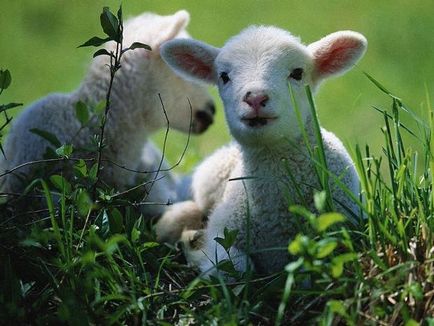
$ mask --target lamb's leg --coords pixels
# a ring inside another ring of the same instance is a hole
[[[168,207],[165,212],[156,225],[157,240],[160,242],[176,243],[181,237],[182,232],[185,230],[198,230],[203,228],[204,215],[194,201],[185,201],[174,204]]]

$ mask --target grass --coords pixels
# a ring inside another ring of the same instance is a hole
[[[82,183],[53,176],[48,182],[40,180],[48,210],[23,218],[12,204],[3,204],[0,232],[0,257],[2,264],[0,271],[0,318],[11,323],[45,324],[63,322],[71,324],[144,324],[155,325],[190,324],[250,324],[269,325],[315,323],[330,325],[338,323],[354,324],[431,324],[433,320],[434,270],[432,254],[434,237],[432,177],[432,109],[428,120],[414,115],[418,130],[413,130],[402,124],[400,116],[413,112],[373,78],[369,77],[391,101],[392,113],[378,109],[384,120],[382,153],[373,153],[368,145],[354,148],[357,168],[361,178],[364,201],[362,208],[366,218],[359,228],[348,228],[341,222],[345,219],[341,214],[327,213],[317,216],[298,206],[291,207],[295,217],[308,222],[296,237],[290,241],[288,249],[294,259],[279,273],[267,276],[253,274],[243,275],[233,274],[233,280],[228,283],[219,278],[205,280],[197,278],[195,271],[188,267],[180,251],[175,248],[156,243],[151,221],[143,220],[139,211],[121,201],[107,199],[96,209],[81,201]],[[403,142],[405,133],[416,139],[417,148],[410,148]],[[87,177],[82,175],[75,175],[75,180]]]
[[[433,113],[427,89],[425,115],[416,112],[369,74],[365,80],[377,88],[382,98],[372,111],[381,118],[383,127],[375,132],[382,146],[371,146],[369,142],[352,148],[362,187],[363,200],[360,204],[365,218],[359,227],[347,227],[342,215],[331,212],[316,215],[298,206],[291,207],[295,219],[307,222],[294,239],[288,239],[288,250],[293,259],[282,272],[272,275],[232,274],[233,280],[226,282],[222,278],[199,279],[196,272],[187,266],[184,258],[177,248],[156,243],[151,220],[143,220],[137,207],[127,205],[128,198],[119,198],[102,189],[99,193],[99,207],[94,206],[89,199],[93,176],[79,162],[75,162],[74,175],[67,179],[60,175],[34,180],[33,186],[41,190],[33,202],[18,200],[0,204],[0,318],[4,324],[146,324],[153,325],[222,324],[235,325],[239,324],[278,325],[316,323],[323,325],[348,324],[401,324],[406,325],[433,324],[434,267],[433,262],[434,234],[432,181],[434,172],[433,141]],[[314,148],[318,174],[326,184],[328,175],[321,148]],[[318,194],[317,206],[324,206],[324,196]]]

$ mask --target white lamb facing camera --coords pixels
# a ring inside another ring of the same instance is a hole
[[[303,45],[298,38],[279,28],[263,26],[252,26],[233,37],[220,49],[195,40],[172,40],[162,45],[162,58],[180,75],[191,79],[216,84],[224,104],[227,124],[234,139],[232,143],[218,150],[198,166],[192,177],[193,201],[177,203],[167,211],[157,225],[157,236],[163,241],[175,241],[181,238],[186,246],[186,256],[190,263],[200,268],[204,275],[215,274],[217,262],[228,258],[228,254],[214,239],[223,236],[225,228],[239,230],[235,244],[228,253],[237,271],[244,271],[250,258],[257,272],[268,273],[282,270],[289,260],[287,245],[297,232],[299,220],[287,211],[290,203],[301,204],[314,211],[314,191],[322,190],[303,136],[303,128],[311,145],[316,143],[312,113],[305,85],[315,92],[322,81],[328,77],[341,74],[353,67],[365,52],[368,43],[363,35],[349,30],[333,33],[310,45]],[[321,129],[325,155],[329,170],[335,177],[330,177],[330,187],[336,209],[349,217],[349,210],[357,215],[357,206],[336,183],[337,179],[357,197],[359,193],[359,179],[353,163],[342,143],[333,133]],[[195,232],[192,221],[197,221],[196,230],[202,227],[201,215],[209,217],[203,230]],[[289,83],[301,117],[301,126],[288,88]],[[291,181],[288,174],[293,175],[295,180]]]

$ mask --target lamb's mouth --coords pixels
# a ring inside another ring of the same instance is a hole
[[[242,118],[241,121],[248,126],[254,128],[259,128],[265,126],[271,122],[277,119],[278,118],[272,117],[255,117],[253,118]]]

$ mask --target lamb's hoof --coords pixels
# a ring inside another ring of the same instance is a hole
[[[198,208],[195,202],[191,201],[186,201],[177,203],[169,207],[157,223],[156,226],[157,241],[162,242],[167,242],[173,244],[182,238],[182,233],[186,230],[197,230],[203,228],[203,220],[204,220],[202,211]]]
[[[205,234],[203,230],[185,230],[182,234],[180,242],[183,244],[186,249],[191,250],[200,250],[204,245],[204,236]]]

